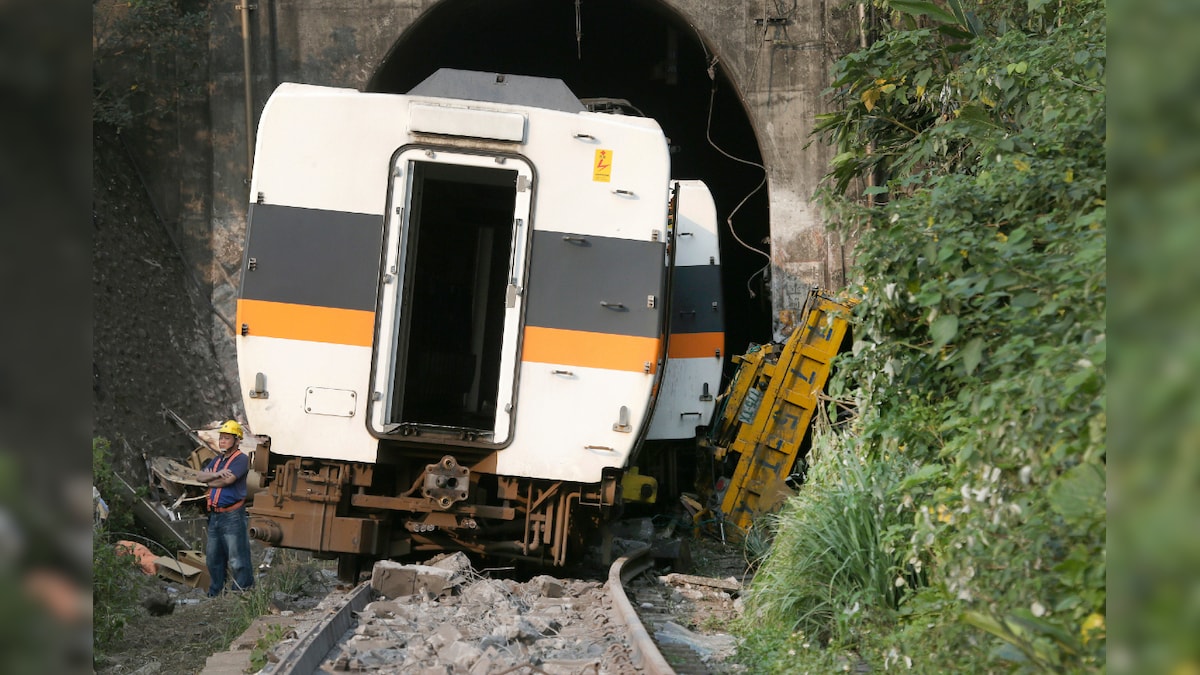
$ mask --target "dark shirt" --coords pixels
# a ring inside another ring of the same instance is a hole
[[[219,472],[227,468],[236,476],[236,481],[228,486],[220,487],[210,487],[208,497],[209,506],[220,508],[229,506],[245,499],[247,492],[247,477],[249,469],[249,458],[239,450],[235,450],[228,455],[216,457],[204,466],[204,471]]]

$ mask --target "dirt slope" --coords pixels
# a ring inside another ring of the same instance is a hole
[[[210,318],[199,316],[189,293],[196,293],[182,260],[164,225],[158,219],[135,169],[115,133],[97,125],[93,138],[93,434],[111,439],[118,470],[132,480],[146,477],[139,454],[182,456],[191,449],[189,441],[160,412],[165,405],[196,425],[232,415],[234,404],[232,393],[219,376],[205,328]],[[132,452],[119,440],[124,438]]]

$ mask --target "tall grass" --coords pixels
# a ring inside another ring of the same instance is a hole
[[[896,581],[901,576],[899,553],[886,551],[885,534],[898,518],[885,504],[885,481],[875,474],[885,468],[864,463],[846,446],[826,436],[818,440],[820,457],[813,463],[808,481],[772,520],[774,542],[747,595],[747,620],[784,625],[826,642],[835,637],[842,618],[870,608],[895,609],[900,596]],[[814,444],[814,454],[818,454],[818,444]]]
[[[229,621],[224,626],[222,648],[226,648],[247,630],[257,617],[271,613],[271,602],[276,592],[286,596],[292,596],[304,592],[311,581],[310,566],[298,559],[298,553],[285,549],[279,549],[275,563],[266,574],[259,577],[255,586],[251,589],[237,595],[238,599],[236,609],[231,612]]]

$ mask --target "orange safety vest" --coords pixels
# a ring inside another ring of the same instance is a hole
[[[218,508],[219,501],[222,487],[210,488],[207,503],[208,507],[210,511],[225,512],[236,508],[244,503],[244,499],[222,508]],[[218,473],[227,468],[234,458],[240,454],[240,449],[236,449],[227,456],[218,458],[214,463],[212,470],[213,473]]]

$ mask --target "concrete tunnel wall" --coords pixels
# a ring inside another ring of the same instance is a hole
[[[829,64],[857,42],[849,16],[819,0],[764,3],[701,0],[580,0],[577,25],[574,0],[295,0],[260,0],[251,13],[253,113],[256,118],[276,84],[287,81],[402,93],[441,66],[562,78],[578,96],[625,98],[661,124],[674,145],[673,178],[703,178],[712,189],[722,221],[744,200],[732,221],[739,239],[770,254],[769,294],[761,274],[766,258],[739,245],[722,222],[726,313],[730,326],[726,351],[741,354],[749,341],[762,342],[785,335],[811,284],[836,288],[844,285],[846,252],[838,234],[828,230],[811,199],[833,153],[821,143],[808,144],[814,118],[823,108],[822,92],[828,85]],[[212,5],[209,101],[212,201],[207,213],[180,216],[185,231],[202,229],[201,217],[208,221],[213,306],[229,320],[234,316],[247,202],[243,53],[238,2]],[[233,336],[226,322],[213,318],[215,348],[237,382]]]

